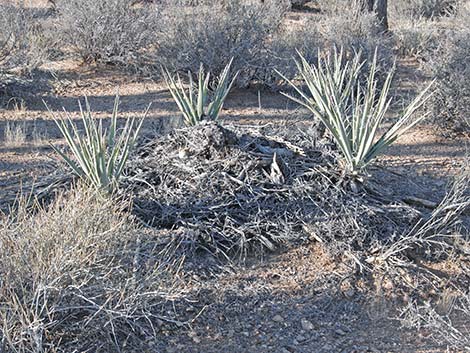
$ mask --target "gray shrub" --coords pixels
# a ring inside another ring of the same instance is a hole
[[[31,12],[21,6],[18,6],[11,3],[0,4],[0,73],[14,69],[31,70],[38,66],[44,58],[44,51],[42,45],[43,38],[41,26]]]
[[[319,21],[313,20],[311,26],[317,25],[320,33],[323,39],[323,46],[329,48],[333,47],[342,48],[352,56],[355,52],[362,51],[362,57],[370,61],[374,56],[376,49],[379,62],[379,69],[384,68],[388,68],[393,62],[393,56],[392,45],[390,37],[383,33],[376,16],[372,13],[364,11],[360,1],[344,2],[337,0],[330,2],[328,6],[325,6],[326,12]]]
[[[128,0],[65,0],[57,3],[58,16],[56,23],[56,33],[60,36],[61,44],[71,50],[73,54],[88,62],[95,62],[113,64],[137,68],[145,62],[149,48],[154,42],[155,26],[157,15],[152,6],[139,6]]]
[[[394,1],[393,4],[397,9],[399,11],[407,15],[411,16],[415,18],[423,17],[428,18],[433,18],[450,15],[456,10],[459,4],[460,0],[400,0],[398,1]]]
[[[162,9],[157,38],[157,61],[172,70],[179,70],[196,72],[201,63],[215,75],[220,74],[228,61],[233,57],[233,71],[240,71],[238,78],[238,85],[244,86],[257,76],[258,71],[263,69],[263,58],[266,54],[266,50],[269,37],[277,31],[289,4],[283,0],[267,1],[263,3],[259,1],[242,0],[206,1],[196,6],[186,6],[179,1],[168,2]]]
[[[431,62],[429,63],[428,68],[436,79],[436,91],[433,102],[433,109],[435,121],[441,127],[458,131],[470,131],[470,43],[468,40],[470,33],[470,27],[469,30],[453,33],[449,32],[446,36],[446,40],[442,42],[442,46],[436,51]]]

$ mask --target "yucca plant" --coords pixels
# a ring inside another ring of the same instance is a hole
[[[344,57],[342,52],[329,55],[327,59],[319,59],[316,66],[309,64],[303,56],[299,54],[301,60],[296,62],[300,76],[309,91],[305,92],[294,83],[281,75],[295,90],[301,97],[296,97],[283,93],[287,97],[310,110],[317,118],[321,120],[333,137],[341,152],[344,159],[346,172],[356,175],[360,174],[371,162],[378,155],[415,125],[425,118],[427,114],[416,117],[415,113],[428,101],[431,95],[430,90],[432,83],[423,90],[406,108],[383,134],[378,138],[378,131],[391,105],[390,89],[395,70],[395,66],[390,70],[383,84],[379,84],[377,73],[377,53],[373,58],[365,85],[360,83],[359,72],[365,63],[360,61],[360,53],[356,53],[352,60],[344,62]]]
[[[85,97],[85,111],[79,101],[80,114],[84,129],[84,133],[80,132],[77,126],[72,120],[71,115],[66,112],[66,118],[57,118],[53,113],[53,118],[72,153],[73,159],[56,147],[52,146],[55,151],[60,155],[76,174],[89,185],[104,193],[112,193],[117,186],[118,182],[141,127],[146,114],[139,121],[135,118],[128,118],[122,128],[118,128],[119,97],[116,96],[109,128],[104,128],[102,119],[94,119],[88,100]]]
[[[238,74],[238,71],[230,81],[230,69],[233,58],[224,69],[219,78],[216,86],[212,93],[209,88],[210,78],[210,71],[206,75],[202,63],[198,72],[197,85],[193,80],[191,72],[188,72],[189,80],[189,85],[187,93],[179,75],[174,79],[167,69],[162,68],[163,76],[173,98],[184,117],[184,122],[186,126],[193,126],[198,124],[204,120],[217,120],[226,98]]]

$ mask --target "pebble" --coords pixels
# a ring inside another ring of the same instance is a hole
[[[313,330],[314,328],[314,326],[309,320],[305,319],[301,319],[301,326],[303,330],[308,331]]]
[[[336,334],[342,336],[346,335],[346,334],[343,330],[339,329],[336,329],[335,332]]]
[[[306,339],[304,336],[300,335],[299,335],[297,336],[296,336],[293,342],[296,346],[297,345],[307,340]]]
[[[272,321],[277,322],[282,322],[284,321],[283,317],[279,315],[275,315],[272,319]]]

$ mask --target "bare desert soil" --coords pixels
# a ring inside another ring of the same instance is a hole
[[[436,342],[426,330],[410,331],[401,328],[395,308],[402,298],[384,293],[383,288],[350,277],[351,271],[324,252],[320,243],[308,243],[250,260],[248,264],[238,265],[219,264],[207,259],[193,259],[186,264],[190,292],[189,299],[175,302],[170,309],[183,319],[173,323],[161,322],[160,335],[146,345],[153,352],[439,352],[447,351],[445,343]],[[61,142],[59,133],[43,101],[47,104],[51,111],[59,112],[63,107],[77,117],[78,109],[77,100],[86,95],[98,117],[106,117],[112,107],[117,90],[121,98],[121,113],[125,116],[140,114],[152,103],[145,125],[144,134],[171,127],[171,119],[179,115],[164,86],[160,82],[116,73],[111,69],[97,69],[81,67],[75,62],[52,63],[47,69],[53,70],[55,78],[45,72],[39,79],[42,85],[31,86],[31,95],[23,102],[11,100],[8,109],[0,111],[0,198],[11,199],[22,186],[28,185],[33,180],[39,182],[63,167],[48,144]],[[382,191],[401,198],[409,196],[437,203],[444,194],[447,182],[458,170],[468,152],[468,136],[446,136],[425,124],[413,130],[388,151],[371,171],[375,180],[384,187]],[[279,94],[253,88],[234,91],[229,98],[223,113],[224,121],[251,124],[288,124],[293,119],[308,119],[306,112],[297,110],[295,106]],[[406,92],[413,91],[424,80],[412,63],[401,61],[397,89]],[[24,124],[28,136],[27,143],[5,144],[4,133],[7,123]]]

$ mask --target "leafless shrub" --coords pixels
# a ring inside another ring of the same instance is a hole
[[[39,352],[46,351],[63,352],[92,350],[97,351],[120,351],[124,346],[137,348],[145,341],[154,338],[162,301],[179,292],[171,290],[176,284],[172,264],[157,245],[161,238],[138,228],[124,210],[127,205],[110,199],[104,199],[87,190],[77,188],[66,194],[60,194],[52,204],[45,208],[29,203],[24,199],[12,210],[11,214],[0,219],[0,347],[6,352]]]
[[[425,329],[430,332],[435,341],[440,343],[445,342],[452,347],[457,348],[468,347],[470,343],[470,332],[467,326],[462,328],[455,324],[454,318],[461,323],[470,321],[470,315],[468,312],[469,299],[470,293],[460,293],[452,299],[451,307],[445,312],[441,313],[438,309],[429,302],[420,304],[415,301],[410,303],[402,309],[399,319],[401,323],[405,328],[414,330]]]
[[[69,47],[73,52],[86,62],[95,62],[120,65],[137,69],[146,61],[146,50],[154,43],[157,14],[151,6],[133,6],[130,0],[105,0],[101,1],[89,0],[68,0],[58,2],[57,9],[59,15],[55,24],[56,33],[60,36],[62,46]]]
[[[431,21],[423,19],[423,20],[404,18],[400,20],[400,24],[393,32],[397,48],[399,55],[416,58],[423,61],[427,61],[435,50],[438,48],[440,42],[443,38],[441,31],[436,28],[435,24]]]
[[[9,98],[26,95],[31,91],[31,86],[29,80],[25,76],[40,65],[47,56],[47,50],[46,41],[42,26],[38,19],[27,9],[15,3],[3,2],[0,5],[0,93],[1,103],[8,102]]]
[[[238,78],[238,85],[245,86],[256,76],[256,72],[260,69],[260,58],[263,57],[268,37],[276,31],[280,24],[286,9],[286,4],[284,0],[267,1],[263,3],[249,0],[227,0],[206,2],[202,5],[191,7],[173,3],[163,6],[158,33],[158,46],[156,54],[160,63],[172,70],[179,70],[197,72],[201,63],[216,76],[220,75],[226,65],[233,57],[233,71],[240,71]]]
[[[400,15],[410,16],[414,18],[434,18],[443,16],[447,16],[453,14],[459,5],[460,0],[401,0],[399,1],[395,1],[391,4],[394,8],[395,12],[402,14]]]
[[[451,186],[449,191],[441,202],[433,211],[428,218],[417,223],[411,229],[382,249],[381,254],[369,258],[367,262],[376,262],[399,265],[403,264],[403,261],[408,261],[407,254],[411,251],[419,251],[432,258],[437,259],[443,254],[451,248],[460,247],[460,242],[465,240],[458,228],[463,212],[469,209],[470,205],[470,169],[467,165],[455,180]]]
[[[384,246],[378,247],[366,259],[365,263],[371,265],[370,269],[376,277],[395,277],[396,286],[408,296],[407,305],[400,309],[401,313],[398,318],[405,327],[417,330],[425,328],[438,343],[444,342],[454,348],[461,349],[468,346],[469,340],[468,322],[470,315],[468,308],[468,267],[467,263],[469,244],[468,231],[461,223],[464,213],[470,209],[470,170],[467,163],[462,172],[451,185],[447,194],[434,211],[427,217],[419,221],[410,229],[393,239]],[[455,264],[462,269],[460,275],[464,280],[451,280],[442,286],[440,273],[422,264],[439,263],[445,263],[445,261]]]
[[[256,73],[256,80],[261,83],[272,89],[277,89],[280,85],[285,83],[278,74],[276,74],[275,70],[282,72],[288,79],[292,79],[296,77],[298,73],[295,65],[291,65],[292,58],[297,56],[299,51],[308,61],[312,63],[317,61],[319,52],[323,49],[324,43],[323,37],[316,25],[307,21],[306,23],[299,24],[294,27],[283,25],[274,33],[268,43],[265,53],[259,60],[259,67]]]
[[[331,48],[332,47],[343,48],[351,53],[361,51],[364,57],[371,61],[377,48],[378,57],[379,61],[383,67],[388,68],[393,62],[392,44],[389,37],[383,34],[377,18],[375,14],[364,11],[361,1],[357,1],[335,3],[331,4],[327,9],[324,16],[317,22],[312,19],[309,25],[313,26],[317,26],[325,41],[324,46]]]
[[[40,26],[35,18],[24,7],[10,3],[2,3],[0,6],[0,37],[0,75],[5,71],[17,68],[25,70],[31,70],[38,66],[44,58],[44,50],[41,46],[42,35]]]
[[[434,120],[438,126],[457,131],[470,131],[470,63],[468,59],[470,52],[470,45],[468,38],[470,33],[470,29],[455,32],[451,31],[446,32],[446,38],[442,43],[440,47],[434,54],[431,61],[426,65],[426,69],[431,72],[436,79],[436,93],[434,96],[432,107],[433,108]]]

